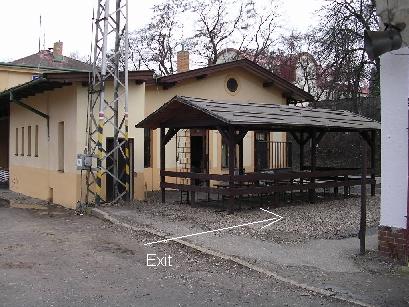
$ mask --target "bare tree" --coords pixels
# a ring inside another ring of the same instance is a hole
[[[271,1],[270,6],[256,8],[254,1],[250,1],[245,4],[245,15],[247,19],[245,26],[238,30],[240,31],[241,42],[238,48],[241,54],[244,54],[247,58],[262,65],[265,60],[272,52],[272,48],[277,41],[275,34],[275,31],[278,27],[278,6],[276,1]]]
[[[379,63],[369,60],[364,50],[364,30],[373,30],[378,28],[378,25],[374,0],[327,0],[326,4],[323,8],[323,13],[320,25],[314,30],[313,34],[315,37],[314,52],[314,56],[321,64],[323,68],[322,74],[325,76],[328,82],[328,87],[325,98],[337,98],[341,97],[350,98],[356,98],[360,95],[361,89],[369,84],[371,77],[371,72],[373,68],[379,68]]]
[[[80,54],[79,51],[74,51],[69,54],[69,57],[76,60],[86,63],[91,64],[91,61],[90,56],[85,56]]]
[[[248,27],[246,23],[247,19],[245,15],[245,8],[247,0],[232,1],[228,0],[205,0],[196,2],[191,4],[190,9],[197,18],[196,30],[192,40],[194,44],[196,53],[204,59],[209,64],[216,64],[220,53],[224,49],[232,46],[234,40],[234,36],[239,34],[239,30],[244,30]]]
[[[185,6],[182,0],[168,0],[153,7],[153,17],[150,23],[141,29],[130,34],[130,61],[135,69],[145,68],[154,70],[161,75],[168,75],[175,72],[175,55],[177,48],[182,45],[181,30],[181,25],[178,19]]]

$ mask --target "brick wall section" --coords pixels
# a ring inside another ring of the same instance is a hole
[[[189,52],[187,51],[182,50],[182,51],[177,52],[177,71],[178,73],[188,71],[189,69]]]
[[[381,256],[393,258],[398,260],[404,264],[407,264],[408,261],[409,247],[407,244],[407,234],[405,229],[399,229],[391,227],[385,226],[380,226],[378,230],[378,244],[379,252]]]

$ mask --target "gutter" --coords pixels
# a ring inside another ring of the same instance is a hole
[[[48,71],[67,72],[86,72],[88,73],[93,71],[91,70],[82,69],[64,68],[60,67],[60,68],[55,67],[41,66],[37,66],[21,64],[16,64],[0,62],[0,67],[10,67],[23,68],[27,68],[32,69],[38,71]]]

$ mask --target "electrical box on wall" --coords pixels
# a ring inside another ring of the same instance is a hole
[[[77,170],[91,170],[92,166],[92,158],[94,158],[90,155],[81,154],[77,154],[76,164]]]

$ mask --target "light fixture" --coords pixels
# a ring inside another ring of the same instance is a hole
[[[387,52],[401,48],[402,44],[402,38],[400,32],[405,28],[406,24],[404,23],[399,23],[395,25],[386,24],[386,27],[384,31],[371,31],[365,30],[364,35],[364,47],[370,59],[373,60],[383,54]]]

